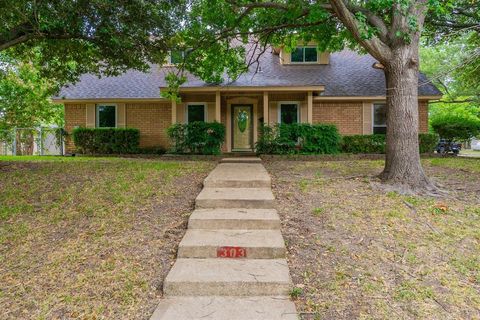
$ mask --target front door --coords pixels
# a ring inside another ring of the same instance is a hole
[[[232,151],[253,151],[253,105],[243,105],[232,105]]]

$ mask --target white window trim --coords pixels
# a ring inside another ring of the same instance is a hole
[[[319,62],[318,52],[318,48],[315,46],[297,46],[296,45],[295,50],[299,48],[315,48],[317,53],[317,57],[316,61],[305,61],[305,51],[303,51],[303,60],[302,62],[292,61],[292,51],[290,54],[290,63],[293,64],[318,64]]]
[[[190,102],[186,104],[185,109],[185,119],[186,123],[189,123],[188,114],[188,107],[191,105],[203,105],[204,109],[204,122],[208,122],[208,104],[205,102]]]
[[[297,123],[301,123],[300,112],[300,102],[298,101],[279,101],[277,107],[278,119],[278,123],[281,124],[281,105],[284,104],[293,104],[297,105]]]
[[[374,120],[375,112],[375,105],[384,105],[386,109],[386,101],[375,101],[377,102],[373,102],[372,105],[371,113],[372,113],[371,117],[372,129],[372,134],[374,134],[374,130],[376,127],[381,128],[385,128],[387,127],[386,123],[385,125],[375,125],[375,118]]]
[[[100,104],[96,104],[95,107],[95,127],[98,128],[117,128],[118,124],[118,108],[117,104],[111,103],[104,103]],[[99,114],[98,107],[102,107],[100,106],[114,106],[115,108],[115,127],[99,127]]]

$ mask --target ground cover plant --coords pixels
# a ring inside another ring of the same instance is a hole
[[[401,195],[395,192],[386,192],[378,188],[379,181],[377,177],[384,164],[383,160],[315,161],[272,161],[266,163],[267,170],[272,174],[273,190],[277,200],[277,207],[282,220],[282,232],[286,240],[290,270],[296,288],[291,292],[304,319],[480,319],[480,179],[480,161],[476,159],[448,158],[422,159],[425,170],[448,194],[441,198]]]
[[[138,159],[73,157],[0,157],[0,319],[149,319],[161,295],[162,282],[174,260],[178,243],[183,235],[188,215],[192,211],[194,198],[200,190],[202,180],[215,165],[209,161],[170,161]]]

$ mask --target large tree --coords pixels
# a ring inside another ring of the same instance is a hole
[[[195,0],[182,38],[186,47],[201,43],[205,49],[215,42],[227,51],[231,49],[232,38],[246,43],[252,39],[265,47],[267,44],[282,45],[292,49],[298,41],[317,41],[321,50],[336,51],[348,46],[370,54],[377,60],[385,75],[386,82],[387,118],[387,142],[385,167],[381,175],[382,180],[401,191],[408,192],[436,191],[436,188],[426,176],[421,165],[418,144],[418,85],[426,85],[418,83],[419,62],[419,45],[423,30],[428,30],[428,35],[433,39],[452,34],[452,29],[459,33],[465,29],[478,31],[479,25],[478,0],[447,1],[427,0],[372,0],[368,1],[350,0],[283,0],[261,1],[237,0]],[[214,63],[214,72],[220,75],[222,68],[229,69],[229,65],[209,54],[208,50],[202,53],[192,54],[192,64],[186,63],[186,67],[195,73],[200,69],[204,75]],[[195,51],[202,52],[202,46],[197,45]]]
[[[183,0],[79,0],[75,1],[53,0],[48,1],[28,0],[0,0],[0,52],[5,52],[17,59],[30,60],[33,48],[37,59],[41,66],[42,76],[55,79],[61,82],[75,81],[79,75],[88,72],[100,74],[116,74],[130,68],[148,69],[148,62],[162,61],[167,53],[185,9]]]
[[[52,103],[51,97],[58,89],[58,83],[53,80],[41,77],[39,68],[34,61],[28,62],[17,61],[13,59],[0,55],[0,65],[2,70],[0,73],[0,131],[15,128],[34,128],[34,127],[55,125],[59,126],[63,124],[63,106]]]

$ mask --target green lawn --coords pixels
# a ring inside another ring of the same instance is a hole
[[[69,319],[73,318],[144,319],[149,317],[161,294],[161,284],[174,258],[176,247],[183,234],[187,217],[193,207],[193,200],[200,190],[202,180],[215,165],[210,162],[194,161],[180,162],[140,159],[72,157],[0,157],[0,308],[3,319]]]
[[[480,159],[446,158],[422,159],[427,174],[449,194],[439,198],[403,195],[383,191],[376,176],[382,170],[383,161],[360,160],[342,161],[273,161],[266,164],[273,177],[274,192],[278,200],[278,210],[283,222],[282,231],[287,244],[289,265],[294,283],[298,310],[304,314],[306,319],[480,319]]]

